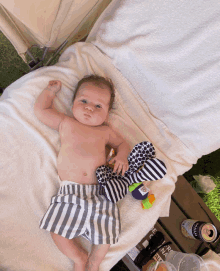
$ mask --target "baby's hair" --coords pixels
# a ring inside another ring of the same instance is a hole
[[[101,87],[104,85],[108,87],[110,91],[111,97],[110,99],[109,110],[111,110],[114,102],[115,95],[115,91],[113,83],[111,79],[109,78],[105,78],[101,76],[95,75],[88,75],[84,77],[78,82],[78,83],[76,87],[72,102],[74,102],[76,95],[80,87],[83,83],[91,83],[95,85],[95,86],[99,86]]]

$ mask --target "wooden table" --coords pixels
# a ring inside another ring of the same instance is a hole
[[[175,190],[172,195],[171,200],[170,213],[169,217],[162,218],[158,219],[158,220],[154,227],[141,241],[134,249],[141,251],[145,247],[152,235],[154,235],[156,231],[160,231],[164,234],[165,238],[164,243],[170,241],[173,243],[160,249],[158,253],[153,257],[156,260],[165,260],[166,256],[171,249],[177,251],[188,253],[194,253],[198,254],[200,252],[206,247],[219,250],[220,244],[219,238],[215,243],[210,244],[203,242],[199,240],[194,240],[187,238],[183,236],[180,229],[182,221],[186,219],[192,219],[207,222],[213,224],[220,232],[220,223],[215,216],[207,206],[202,199],[195,191],[188,182],[183,176],[179,176],[177,181]],[[122,259],[124,263],[128,266],[129,270],[136,271],[141,270],[133,263],[130,253],[130,257],[127,253],[126,256]],[[220,254],[220,251],[216,252]]]

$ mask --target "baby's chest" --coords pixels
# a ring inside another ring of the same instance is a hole
[[[100,154],[105,152],[106,140],[104,133],[90,132],[89,134],[89,130],[87,133],[81,131],[77,133],[76,131],[72,131],[71,133],[67,133],[63,135],[61,140],[61,144],[64,148],[64,146],[70,150],[74,151],[74,152],[84,156],[91,155],[96,155],[94,156],[100,155]]]

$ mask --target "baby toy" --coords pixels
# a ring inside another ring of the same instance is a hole
[[[144,186],[143,181],[154,181],[163,178],[167,171],[164,162],[156,158],[155,157],[155,150],[151,142],[144,141],[135,145],[128,157],[129,169],[125,172],[124,176],[115,174],[110,166],[103,165],[97,168],[96,173],[97,178],[100,186],[101,186],[101,194],[105,196],[107,200],[115,203],[125,197],[129,190],[131,192],[133,197],[137,199],[142,200],[142,208],[146,209],[150,208],[155,200],[154,195],[150,194],[147,190],[148,188]]]
[[[142,207],[143,209],[147,209],[151,208],[155,200],[155,199],[154,195],[149,193],[150,189],[146,187],[143,183],[143,182],[139,183],[135,183],[129,186],[129,190],[134,198],[138,200],[142,200]]]

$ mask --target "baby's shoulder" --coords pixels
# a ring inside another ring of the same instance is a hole
[[[76,121],[75,120],[75,119],[71,117],[66,115],[61,122],[59,128],[59,132],[64,131],[62,130],[67,129],[74,125]]]

